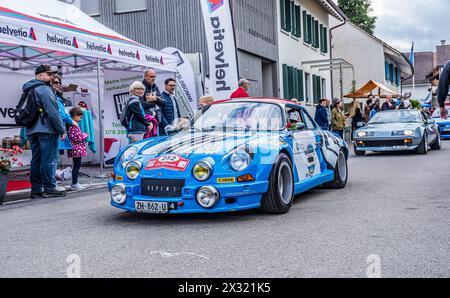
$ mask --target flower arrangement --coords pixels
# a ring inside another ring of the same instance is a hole
[[[15,157],[23,152],[23,151],[24,150],[17,146],[13,146],[11,149],[5,148],[0,148],[0,173],[5,175],[8,174],[12,167],[16,165],[23,168],[23,164]]]

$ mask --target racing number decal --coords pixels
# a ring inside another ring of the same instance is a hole
[[[294,154],[295,164],[297,169],[298,175],[300,180],[304,180],[315,176],[321,173],[320,162],[316,150],[317,146],[315,133],[311,131],[302,131],[300,132],[295,132],[293,141],[294,149]]]

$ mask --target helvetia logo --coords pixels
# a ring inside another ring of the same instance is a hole
[[[163,65],[164,65],[164,62],[162,57],[160,57],[149,55],[145,55],[145,60],[149,62],[157,63]]]
[[[107,52],[111,55],[112,55],[112,50],[110,44],[108,44]]]
[[[78,49],[79,47],[76,37],[73,37],[72,45],[73,47]]]
[[[224,3],[224,0],[207,0],[209,5],[209,9],[210,13],[214,12],[215,11],[221,7]]]
[[[119,55],[122,56],[126,57],[140,60],[140,55],[139,51],[133,52],[135,51],[130,51],[119,49]]]
[[[34,27],[31,27],[28,35],[28,38],[34,41],[38,40],[37,39],[35,32],[33,28]]]

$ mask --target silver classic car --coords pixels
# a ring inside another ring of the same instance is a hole
[[[369,151],[377,152],[394,151],[414,151],[420,154],[427,154],[429,147],[433,150],[437,150],[441,149],[441,138],[439,128],[434,119],[432,119],[425,114],[418,110],[397,110],[391,111],[379,112],[373,116],[365,127],[359,129],[354,132],[354,151],[356,155],[360,156]]]

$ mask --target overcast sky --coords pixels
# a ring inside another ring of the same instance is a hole
[[[434,51],[436,45],[440,45],[440,40],[445,39],[450,45],[450,0],[428,0],[424,1],[418,0],[372,0],[373,14],[378,17],[375,35],[394,47],[403,52],[409,52],[411,48],[411,42],[414,41],[416,51]]]

